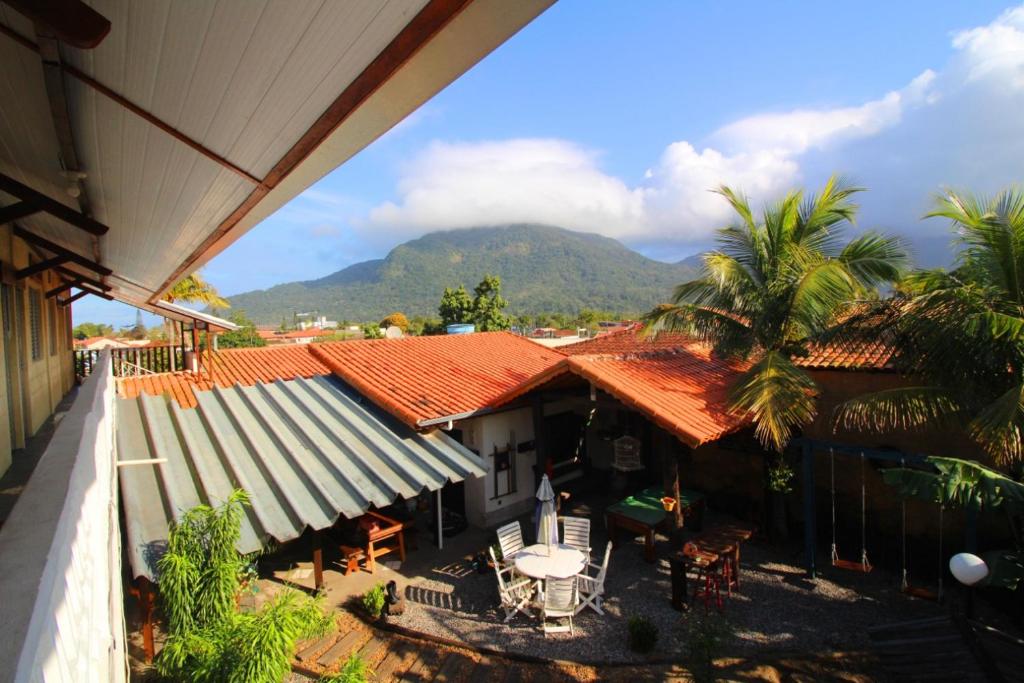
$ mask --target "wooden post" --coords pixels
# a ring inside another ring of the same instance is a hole
[[[658,429],[655,433],[654,437],[662,464],[664,496],[674,498],[677,503],[669,514],[669,522],[672,532],[671,536],[673,544],[677,544],[681,539],[681,531],[683,524],[683,517],[680,496],[679,459],[675,444],[670,442],[669,439],[676,440]]]
[[[192,341],[193,361],[191,370],[198,375],[200,368],[200,361],[201,359],[199,345],[199,333],[194,323],[192,326]]]
[[[802,479],[804,515],[804,542],[805,568],[810,578],[815,578],[816,574],[816,512],[814,466],[812,445],[807,440],[802,443],[802,456],[803,474]]]
[[[154,631],[153,615],[155,600],[155,595],[152,584],[147,578],[141,576],[138,580],[138,589],[136,593],[140,605],[143,627],[143,647],[147,663],[152,663],[155,656]]]
[[[313,545],[313,562],[315,585],[316,590],[320,590],[324,587],[323,568],[322,543],[322,536],[320,530],[314,530],[312,539]]]

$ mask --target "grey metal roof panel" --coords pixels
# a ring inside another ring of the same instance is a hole
[[[120,481],[133,574],[155,580],[155,563],[166,542],[169,522],[200,502],[216,506],[224,501],[234,488],[245,488],[251,500],[238,548],[243,553],[260,549],[270,537],[282,543],[299,537],[306,528],[321,529],[332,526],[340,516],[358,517],[372,505],[379,507],[427,489],[436,490],[448,482],[486,474],[479,458],[443,433],[417,433],[380,411],[332,377],[319,377],[196,392],[197,408],[181,408],[175,401],[147,395],[117,401],[117,440],[119,460],[166,459],[164,463],[121,466]]]

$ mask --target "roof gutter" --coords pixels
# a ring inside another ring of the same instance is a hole
[[[424,420],[420,420],[416,422],[416,427],[430,427],[450,423],[461,420],[493,413],[497,410],[491,406],[478,409],[462,413]]]

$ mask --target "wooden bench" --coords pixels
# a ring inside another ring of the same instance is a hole
[[[347,575],[360,569],[359,562],[365,558],[366,554],[362,548],[350,546],[342,545],[340,547],[342,558],[342,563],[345,568],[344,574]]]

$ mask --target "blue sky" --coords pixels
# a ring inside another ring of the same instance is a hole
[[[861,225],[905,233],[923,263],[940,261],[949,240],[948,226],[917,219],[943,185],[991,191],[1021,179],[1024,140],[1024,8],[1001,2],[909,1],[878,3],[646,2],[562,0],[388,134],[247,234],[204,268],[204,275],[227,295],[289,281],[317,278],[364,259],[382,257],[397,243],[433,230],[530,220],[607,234],[654,258],[676,260],[708,246],[713,229],[727,222],[730,215],[708,189],[724,182],[746,190],[754,201],[765,201],[795,186],[813,187],[833,172],[847,173],[872,191],[862,196]],[[87,299],[75,305],[75,319],[133,323],[134,310]]]

